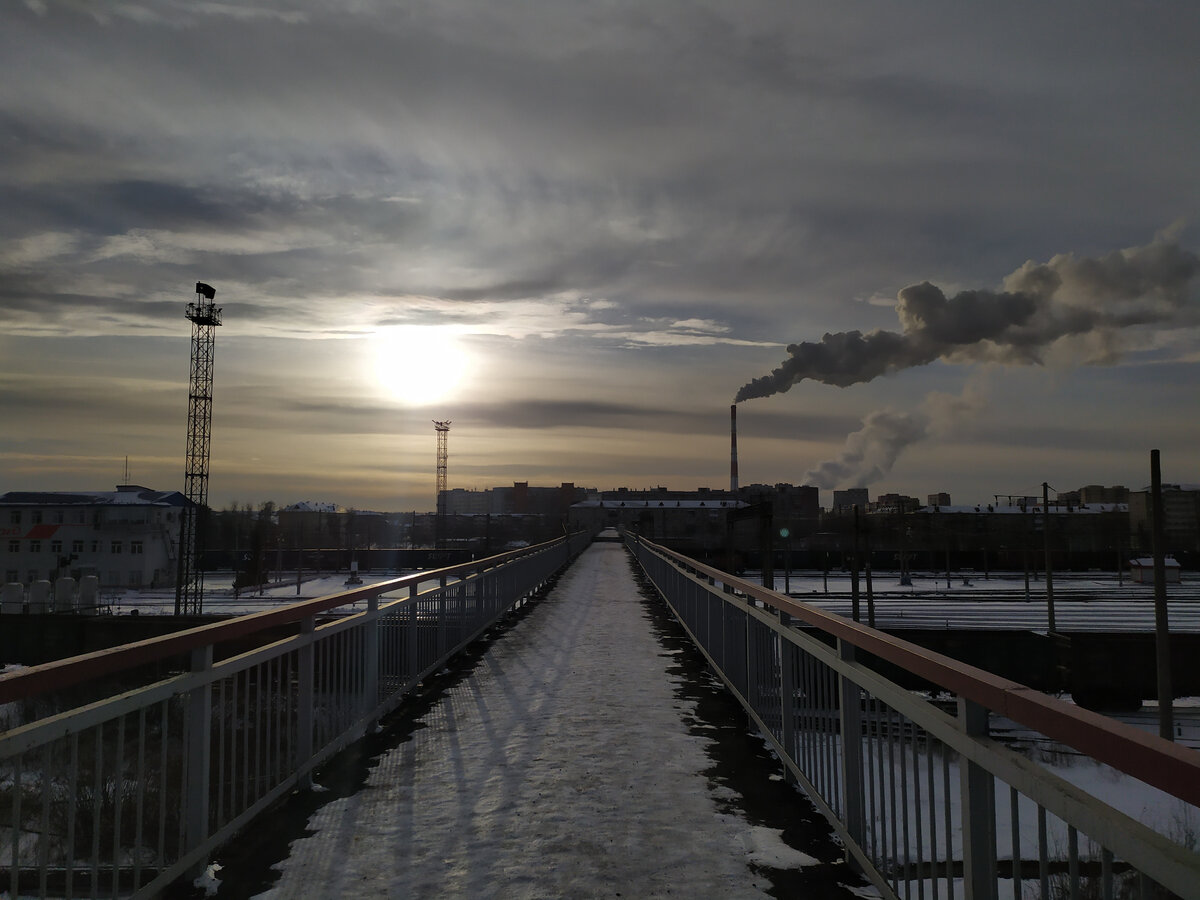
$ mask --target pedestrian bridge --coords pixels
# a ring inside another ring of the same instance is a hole
[[[374,733],[420,686],[504,617],[524,613],[426,712],[410,737],[378,752],[361,789],[314,806],[307,835],[291,842],[270,895],[303,896],[767,896],[772,868],[820,869],[821,894],[868,884],[884,897],[1200,897],[1200,754],[727,575],[631,535],[626,547],[579,536],[1,676],[0,698],[9,719],[0,739],[0,883],[13,896],[152,896],[193,879],[254,823],[300,797],[320,799],[321,777],[340,752]],[[639,601],[635,570],[649,582],[782,763],[777,804],[813,804],[840,840],[840,862],[812,859],[771,832],[731,814],[706,783],[704,751],[672,667]],[[989,715],[1002,715],[1056,742],[1053,757],[1032,755],[989,738]],[[898,667],[925,680],[928,691],[908,691],[879,673]],[[235,883],[219,892],[244,897]]]

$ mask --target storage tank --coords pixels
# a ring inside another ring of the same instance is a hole
[[[99,580],[97,575],[86,575],[81,578],[74,608],[94,609],[98,605],[99,593]]]
[[[76,581],[71,577],[67,576],[58,578],[54,583],[53,604],[52,609],[57,612],[64,612],[72,610],[75,606]]]
[[[51,583],[47,580],[37,580],[32,583],[29,589],[28,610],[30,614],[43,614],[51,611],[50,597],[51,593]]]
[[[20,583],[6,583],[0,589],[0,614],[20,614],[24,612],[24,586]]]

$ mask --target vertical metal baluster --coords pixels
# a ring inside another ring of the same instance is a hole
[[[1069,883],[1069,896],[1074,900],[1080,896],[1080,880],[1078,850],[1078,832],[1074,826],[1068,825],[1067,831],[1068,837],[1068,861]]]
[[[811,783],[815,783],[813,772],[812,741],[812,720],[813,686],[811,674],[811,656],[807,652],[799,651],[801,680],[799,688],[799,701],[802,705],[800,714],[798,739],[800,743],[799,754],[803,761],[800,767],[806,779]]]
[[[19,841],[21,830],[21,784],[23,780],[22,769],[22,756],[19,752],[13,759],[13,785],[11,807],[11,824],[12,822],[10,881],[11,892],[14,897],[19,896],[19,883],[20,861]]]
[[[890,736],[886,726],[884,712],[886,706],[876,698],[875,707],[875,721],[876,741],[875,754],[877,761],[876,765],[878,773],[878,793],[880,810],[876,829],[880,846],[879,863],[881,871],[887,870],[889,852],[895,852],[888,838],[888,824],[892,806],[887,800],[887,786],[890,782],[889,771],[886,761],[885,753],[890,744]]]
[[[1040,895],[1043,900],[1049,900],[1050,896],[1049,877],[1049,864],[1046,810],[1039,803],[1037,812],[1039,867]]]
[[[897,806],[895,746],[897,738],[895,732],[893,711],[890,706],[886,706],[887,755],[888,757],[887,770],[889,785],[889,816],[892,864],[890,868],[893,892],[900,893],[899,878],[900,862],[903,851],[900,844],[897,818],[899,811]]]
[[[1103,847],[1102,852],[1101,872],[1102,888],[1102,895],[1101,900],[1114,900],[1113,863],[1113,855],[1111,851]]]
[[[820,672],[821,696],[821,746],[822,750],[821,771],[822,776],[821,791],[828,805],[840,815],[841,811],[838,805],[832,786],[832,754],[835,737],[832,731],[832,694],[830,688],[830,670],[822,664]]]
[[[133,887],[136,892],[141,886],[141,874],[142,854],[144,841],[146,768],[145,762],[147,718],[147,708],[144,706],[138,709],[138,743],[136,773],[136,802],[133,872]]]
[[[67,817],[65,875],[66,881],[66,899],[70,900],[73,896],[74,882],[74,862],[76,857],[75,844],[75,833],[77,813],[79,758],[79,732],[72,732],[70,740],[70,756],[67,791]]]
[[[51,789],[53,779],[51,749],[51,745],[48,741],[43,747],[41,770],[42,805],[40,823],[38,863],[39,875],[39,896],[47,897],[47,880],[49,861],[49,848]],[[13,884],[11,892],[12,896],[18,896],[17,885]]]
[[[951,793],[950,756],[949,748],[942,744],[943,801],[946,862],[945,868],[947,895],[947,900],[954,900],[955,866],[955,856],[953,848],[952,810]]]
[[[904,892],[906,900],[911,896],[911,876],[912,849],[910,840],[908,786],[908,743],[904,720],[900,714],[895,713],[896,729],[896,741],[900,757],[899,770],[901,785],[901,801],[899,809],[901,820],[902,843],[897,847],[897,863],[902,863],[900,869],[904,877]]]
[[[112,896],[114,900],[118,897],[119,883],[122,813],[124,785],[123,775],[125,732],[125,716],[118,716],[115,721],[117,732],[117,742],[114,763],[113,822],[113,860],[112,865],[113,873]]]
[[[866,736],[866,781],[868,786],[867,799],[869,807],[864,834],[864,849],[877,867],[880,863],[880,855],[877,823],[879,816],[876,783],[877,776],[876,753],[878,742],[877,716],[878,712],[878,699],[868,693],[866,700],[865,730]]]
[[[1021,855],[1020,829],[1019,822],[1019,795],[1017,789],[1010,786],[1010,822],[1011,850],[1013,873],[1013,900],[1022,900]]]
[[[157,868],[160,872],[167,867],[166,858],[166,839],[167,795],[169,791],[168,770],[169,700],[162,700],[160,704],[160,738],[159,783],[158,789],[159,803],[158,817]]]
[[[214,713],[217,724],[217,741],[218,751],[217,755],[216,806],[216,821],[219,828],[225,824],[225,812],[226,746],[226,710],[225,691],[226,679],[220,679],[217,683],[217,701]]]
[[[912,772],[913,780],[913,805],[914,833],[916,845],[916,854],[915,867],[910,869],[917,882],[918,900],[924,900],[925,895],[923,874],[925,859],[924,855],[922,818],[923,814],[920,775],[920,738],[916,724],[910,721],[909,725],[911,733],[913,768]]]
[[[250,737],[252,721],[250,692],[251,668],[242,671],[242,761],[241,790],[242,798],[239,812],[244,812],[250,805],[251,768]]]
[[[93,786],[94,784],[91,857],[91,890],[93,898],[99,896],[99,878],[100,840],[102,827],[102,804],[104,789],[103,766],[103,725],[101,722],[92,729],[94,736],[93,763]]]
[[[926,774],[928,789],[928,808],[930,839],[930,887],[931,897],[938,897],[938,855],[937,832],[937,809],[934,770],[934,759],[935,751],[944,752],[940,747],[940,741],[936,745],[933,737],[927,735],[926,744]]]
[[[287,724],[284,739],[284,755],[287,771],[295,772],[298,761],[295,755],[295,730],[296,726],[294,681],[295,677],[293,662],[297,652],[293,650],[287,654],[285,670],[285,698],[284,717]]]
[[[268,726],[269,742],[268,789],[272,789],[279,783],[279,741],[280,723],[278,718],[279,714],[279,699],[281,686],[279,681],[280,659],[277,655],[271,659],[268,664],[269,675],[268,700]]]

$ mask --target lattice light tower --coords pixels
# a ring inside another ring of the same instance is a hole
[[[446,503],[448,460],[448,434],[451,421],[434,421],[437,443],[436,500],[435,547],[443,546],[445,535]]]
[[[203,606],[203,574],[199,566],[207,507],[215,340],[214,328],[221,325],[221,308],[214,306],[215,288],[199,281],[196,285],[197,300],[186,307],[186,318],[193,323],[189,391],[188,433],[185,466],[185,495],[188,501],[181,515],[175,614],[200,614]]]

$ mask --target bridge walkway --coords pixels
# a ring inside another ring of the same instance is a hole
[[[684,673],[682,640],[662,641],[661,615],[641,593],[621,544],[599,543],[591,546],[532,610],[493,643],[470,672],[447,689],[410,733],[380,754],[360,790],[321,805],[307,822],[307,835],[291,842],[287,858],[273,865],[280,877],[262,896],[444,897],[853,896],[837,882],[862,883],[845,867],[822,819],[807,847],[795,848],[797,830],[782,808],[775,823],[750,810],[736,789],[712,777],[716,725],[702,720],[692,681],[712,685],[697,665]],[[779,784],[779,770],[760,773],[775,806],[805,808],[808,801]],[[769,770],[769,759],[761,753],[759,767]]]

